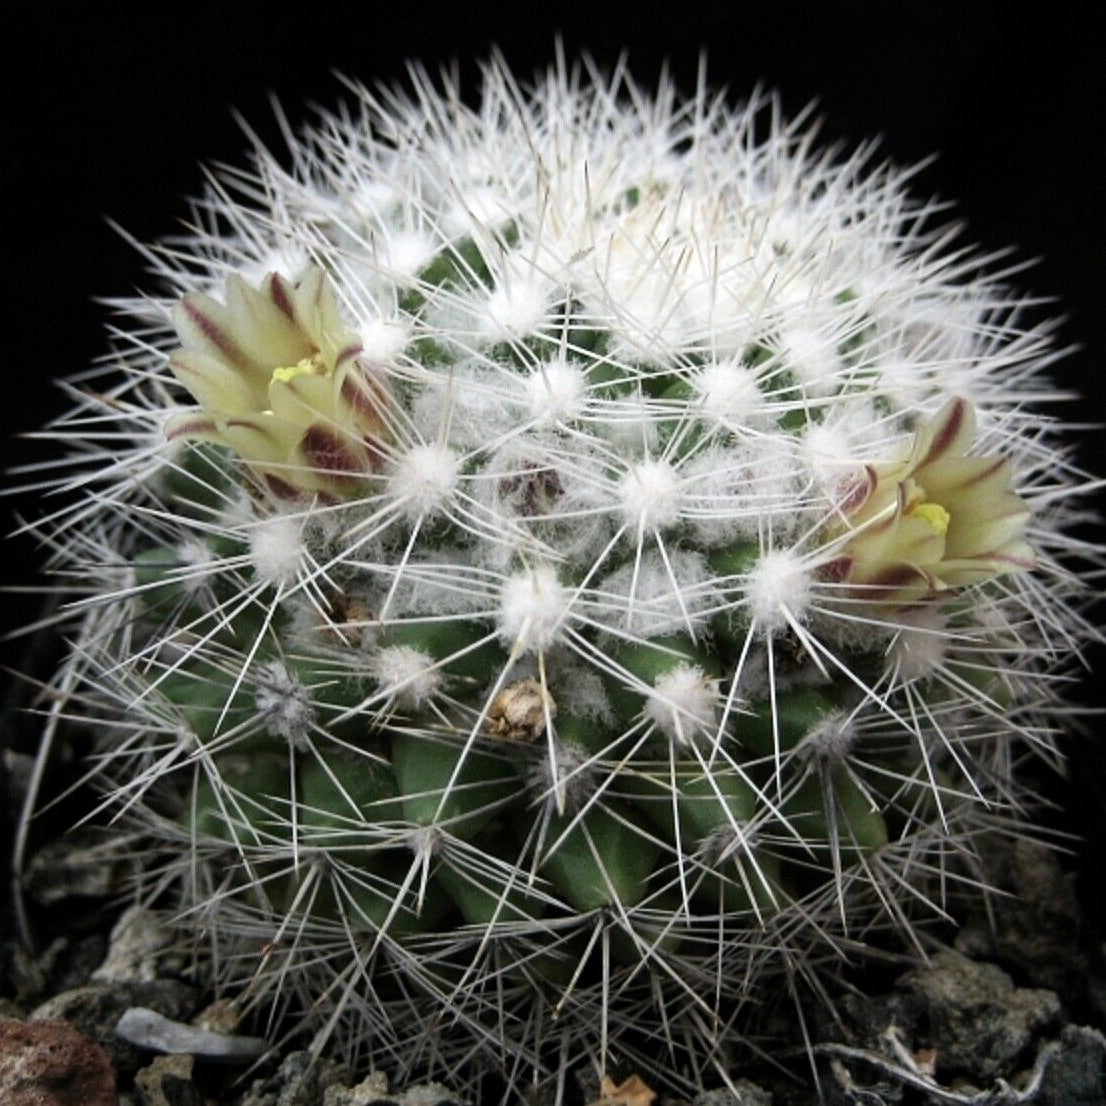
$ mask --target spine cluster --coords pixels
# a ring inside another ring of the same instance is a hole
[[[477,109],[419,76],[411,96],[356,89],[356,108],[323,118],[293,143],[289,168],[258,148],[248,169],[225,172],[194,205],[189,236],[148,249],[163,295],[117,304],[130,319],[109,365],[74,386],[75,410],[53,430],[72,449],[68,505],[35,524],[67,586],[77,586],[65,710],[96,731],[105,807],[143,830],[157,858],[145,890],[201,940],[203,958],[228,996],[393,1072],[495,1071],[516,1086],[580,1062],[667,1058],[675,1081],[705,1081],[770,991],[803,992],[867,942],[917,943],[917,926],[980,890],[980,836],[1028,833],[1032,794],[1018,769],[1030,755],[1053,759],[1064,668],[1092,632],[1078,614],[1100,553],[1069,536],[1084,479],[1058,444],[1062,425],[1033,405],[1049,398],[1050,329],[1025,322],[1022,302],[905,190],[908,174],[871,163],[871,151],[826,155],[766,97],[735,110],[702,89],[690,100],[562,66],[526,90],[492,63]]]

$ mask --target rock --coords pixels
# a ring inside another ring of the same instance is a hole
[[[338,1064],[312,1056],[307,1051],[296,1051],[285,1056],[277,1072],[268,1077],[256,1080],[241,1100],[240,1106],[318,1106],[328,1089],[335,1087],[347,1087],[350,1077],[348,1070]]]
[[[911,1038],[915,1037],[921,1020],[926,1011],[926,1001],[919,995],[900,991],[888,994],[875,995],[845,994],[839,1001],[839,1009],[851,1031],[850,1038],[863,1042],[869,1047],[878,1047],[879,1040],[889,1027],[894,1026]],[[825,1039],[837,1039],[841,1033],[832,1017],[823,1015],[817,1023],[818,1034]]]
[[[393,1096],[393,1101],[400,1106],[464,1106],[450,1089],[439,1083],[433,1082],[409,1086]]]
[[[970,957],[1017,964],[1031,985],[1056,991],[1068,1006],[1103,1000],[1092,992],[1095,982],[1102,978],[1104,962],[1102,954],[1087,937],[1075,886],[1076,874],[1064,870],[1057,852],[1041,842],[1021,838],[1011,846],[1009,842],[987,842],[981,851],[987,882],[1008,894],[994,895],[988,902],[989,910],[972,917],[956,937],[956,948]]]
[[[192,1020],[192,1024],[198,1028],[210,1030],[217,1033],[231,1034],[236,1031],[242,1019],[242,1012],[238,1004],[232,999],[224,998],[215,1000],[206,1007]]]
[[[119,1100],[115,1071],[105,1049],[85,1037],[66,1021],[55,1019],[26,1023],[11,1019],[0,1019],[0,1101],[6,1106],[118,1106]]]
[[[326,1089],[323,1099],[323,1106],[383,1106],[394,1101],[388,1094],[388,1079],[382,1072],[373,1072],[365,1079],[353,1087],[333,1085]]]
[[[224,1034],[176,1021],[144,1007],[131,1007],[124,1012],[115,1027],[117,1035],[134,1046],[147,1050],[175,1054],[185,1053],[217,1062],[244,1062],[262,1057],[269,1047],[263,1038]]]
[[[1033,1101],[1035,1106],[1104,1106],[1106,1102],[1106,1037],[1094,1028],[1069,1025],[1063,1029],[1056,1047],[1048,1058],[1040,1087]]]
[[[738,1079],[734,1081],[733,1089],[723,1088],[700,1092],[693,1100],[692,1106],[772,1106],[773,1095],[756,1084],[746,1079]]]
[[[114,1028],[125,1011],[132,1006],[147,1007],[168,1018],[185,1021],[193,1014],[197,1005],[197,992],[187,985],[173,980],[159,980],[146,983],[100,983],[66,991],[43,1003],[31,1013],[32,1021],[61,1017],[73,1023],[82,1032],[105,1047],[119,1072],[133,1072],[146,1063],[148,1054],[118,1036]]]
[[[161,975],[160,955],[172,941],[172,934],[155,913],[141,906],[132,906],[121,915],[112,929],[106,958],[91,975],[92,982],[134,981],[151,982]]]
[[[47,996],[87,984],[93,970],[103,957],[107,946],[102,934],[91,934],[71,941],[65,937],[56,937],[37,957],[17,942],[10,949],[9,969],[14,998],[21,1004],[29,1008],[36,1006]]]
[[[1011,1073],[1018,1059],[1041,1032],[1060,1023],[1061,1008],[1055,993],[1040,989],[1015,988],[1009,976],[994,964],[974,962],[948,950],[935,956],[931,965],[911,972],[896,980],[896,988],[919,997],[925,1005],[929,1028],[927,1044],[937,1049],[937,1066],[942,1082],[951,1075],[962,1074],[978,1082],[986,1083]]]
[[[135,1077],[136,1106],[203,1106],[203,1097],[192,1081],[194,1057],[186,1055],[159,1056],[148,1066],[138,1071]]]
[[[41,906],[55,907],[62,903],[76,899],[107,899],[121,890],[135,863],[132,850],[134,842],[126,835],[108,836],[88,830],[77,830],[43,846],[29,860],[23,878],[24,887],[30,897]]]

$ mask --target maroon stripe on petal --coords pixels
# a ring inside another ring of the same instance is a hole
[[[295,313],[291,289],[287,282],[277,273],[272,273],[269,279],[269,291],[270,297],[275,306],[290,320],[295,321]]]
[[[363,346],[360,342],[356,342],[341,350],[337,356],[335,362],[335,367],[341,367],[346,362],[359,355],[363,351]]]
[[[854,598],[874,603],[896,601],[895,593],[920,582],[925,584],[928,592],[934,592],[941,589],[941,582],[920,567],[903,562],[888,567],[850,589],[850,595]]]
[[[344,439],[322,425],[314,424],[308,428],[301,442],[301,448],[308,464],[318,471],[341,478],[363,475],[364,470],[364,462],[362,457],[352,449]]]
[[[997,472],[1005,466],[1009,467],[1010,463],[1008,458],[998,456],[990,466],[982,470],[976,475],[957,486],[960,489],[968,488],[985,480],[989,479]]]
[[[380,441],[371,437],[365,437],[361,440],[366,452],[371,470],[375,472],[381,470],[389,459],[389,454]]]
[[[926,455],[915,468],[920,468],[945,454],[961,430],[967,417],[968,405],[965,400],[958,398],[950,403],[939,430]]]
[[[356,414],[362,420],[369,420],[377,426],[383,425],[383,412],[390,404],[390,396],[385,386],[373,375],[366,371],[362,365],[358,362],[342,380],[341,395],[342,399]]]
[[[855,560],[848,556],[841,556],[827,562],[820,567],[817,574],[820,580],[831,583],[839,583],[845,580],[851,571]]]
[[[171,441],[196,435],[210,434],[216,432],[217,428],[215,421],[209,418],[198,417],[194,419],[176,421],[166,430],[166,438]]]
[[[271,473],[265,473],[264,478],[271,493],[276,497],[283,500],[294,500],[299,498],[302,493],[300,489]]]
[[[247,367],[250,363],[248,359],[226,333],[195,301],[192,297],[186,295],[181,302],[181,309],[211,343],[215,345],[230,362],[241,368]]]
[[[845,514],[851,514],[860,509],[870,498],[878,483],[878,476],[874,467],[866,463],[863,476],[857,476],[847,484],[842,498],[838,505],[838,509]]]

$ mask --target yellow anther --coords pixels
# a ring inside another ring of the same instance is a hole
[[[287,383],[298,376],[315,374],[326,369],[318,355],[314,355],[302,359],[293,366],[275,368],[272,372],[272,381]]]
[[[913,508],[909,513],[914,516],[923,518],[932,528],[938,536],[944,537],[948,530],[950,522],[950,513],[938,503],[926,501]]]

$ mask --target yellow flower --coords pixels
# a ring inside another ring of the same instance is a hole
[[[172,354],[169,368],[202,409],[173,415],[166,427],[167,438],[209,441],[228,446],[261,477],[271,492],[285,499],[308,493],[338,499],[357,493],[365,478],[381,467],[391,438],[387,421],[390,397],[381,372],[363,363],[359,339],[344,325],[333,288],[323,270],[314,266],[295,286],[277,274],[268,275],[257,290],[234,273],[227,279],[225,305],[197,292],[185,295],[173,315],[182,346]]]
[[[847,585],[844,594],[850,599],[883,609],[907,607],[945,591],[1034,567],[1034,556],[1024,537],[1030,507],[1012,489],[1012,467],[1009,459],[1001,456],[966,456],[976,436],[974,408],[964,399],[952,399],[931,422],[919,426],[905,459],[869,467],[841,506],[845,522],[830,533],[837,546],[837,557],[827,566],[826,575]]]

